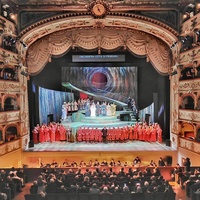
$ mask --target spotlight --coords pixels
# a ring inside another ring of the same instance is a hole
[[[7,4],[5,4],[1,7],[4,9],[10,8],[9,7],[9,5]]]
[[[10,13],[9,16],[11,20],[16,20],[16,15],[12,13]]]
[[[27,48],[27,45],[22,41],[20,41],[20,42],[24,48]]]
[[[28,73],[27,72],[23,70],[22,72],[21,70],[21,74],[26,77],[28,77]]]
[[[171,46],[170,48],[173,49],[171,48],[175,47],[178,42],[176,40]]]
[[[170,75],[172,76],[177,74],[178,72],[177,71],[173,71]]]

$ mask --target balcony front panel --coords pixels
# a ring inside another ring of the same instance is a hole
[[[196,142],[197,141],[190,140],[183,138],[179,138],[179,147],[181,147],[187,150],[200,154],[200,143]]]
[[[200,122],[200,111],[198,110],[193,110],[179,109],[179,120],[183,120],[184,122],[184,120],[188,122]]]
[[[0,89],[1,93],[14,93],[12,92],[19,93],[20,91],[20,85],[18,81],[17,81],[4,80],[0,81]]]
[[[18,139],[16,140],[4,143],[0,145],[0,156],[4,155],[8,153],[12,152],[21,148],[21,143],[20,139]]]
[[[0,124],[4,124],[12,122],[19,122],[20,120],[20,111],[8,111],[4,112],[0,112]]]
[[[200,78],[196,78],[196,79],[183,80],[179,81],[179,92],[183,91],[185,92],[189,92],[187,93],[194,91],[200,91]]]

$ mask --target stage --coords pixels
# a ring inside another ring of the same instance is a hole
[[[163,143],[153,142],[133,141],[129,141],[122,143],[91,143],[81,142],[79,143],[75,142],[71,143],[69,142],[64,141],[60,142],[56,142],[50,143],[50,142],[35,144],[34,147],[27,149],[27,152],[70,152],[74,151],[75,152],[81,152],[79,151],[86,152],[105,152],[109,151],[122,152],[129,151],[133,152],[146,151],[166,151],[171,152],[169,151],[174,151],[174,149],[168,146],[167,146]]]
[[[71,129],[71,136],[73,136],[73,141],[66,141],[46,142],[35,144],[24,151],[24,163],[28,163],[32,167],[39,167],[41,163],[52,163],[53,160],[55,160],[62,166],[63,161],[66,159],[70,162],[75,160],[78,164],[82,160],[89,162],[89,160],[93,160],[97,159],[101,161],[105,159],[109,161],[113,158],[116,160],[119,160],[123,162],[127,161],[128,162],[132,161],[136,156],[140,157],[142,161],[142,165],[146,166],[151,160],[155,160],[156,164],[160,157],[165,158],[167,164],[167,158],[171,159],[170,163],[176,164],[177,161],[176,158],[177,151],[171,147],[165,144],[165,142],[161,143],[157,142],[147,142],[135,140],[131,141],[121,142],[110,142],[106,143],[98,142],[100,143],[78,142],[76,140],[76,134],[79,127],[85,127],[102,129],[105,125],[107,128],[114,127],[118,127],[131,126],[137,121],[126,116],[129,114],[127,111],[120,111],[114,116],[85,117],[84,113],[81,111],[71,114],[66,121],[62,121],[62,125],[66,127],[66,129]]]
[[[24,163],[29,163],[28,165],[31,167],[39,167],[41,163],[45,164],[50,163],[55,159],[61,166],[66,158],[69,162],[75,161],[78,163],[83,160],[87,163],[89,160],[93,160],[97,159],[100,161],[105,160],[109,161],[112,159],[119,160],[123,163],[124,161],[129,163],[133,161],[135,157],[139,156],[142,161],[141,166],[147,166],[152,159],[157,163],[160,157],[163,157],[166,161],[166,165],[168,165],[168,161],[170,158],[170,165],[175,165],[177,162],[177,151],[164,143],[161,144],[157,142],[152,143],[148,142],[136,141],[130,141],[123,143],[84,143],[86,142],[80,143],[70,143],[65,141],[61,142],[35,144],[34,147],[29,148],[23,153],[24,157]]]

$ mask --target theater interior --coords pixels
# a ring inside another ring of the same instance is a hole
[[[41,171],[41,164],[46,166],[56,160],[60,168],[66,159],[70,162],[87,162],[97,159],[101,162],[106,159],[109,163],[112,159],[130,163],[138,156],[141,160],[141,168],[149,167],[149,161],[154,160],[157,164],[161,156],[163,158],[167,167],[161,169],[162,173],[174,187],[177,183],[172,180],[171,172],[177,164],[184,168],[185,159],[190,158],[192,170],[200,166],[200,45],[200,1],[196,0],[90,0],[1,0],[0,15],[0,169],[22,168],[26,171],[29,183],[33,181]],[[130,140],[115,142],[77,142],[77,131],[80,127],[101,128],[134,126],[138,122],[142,124],[145,120],[149,124],[158,123],[162,129],[162,142],[154,142]],[[96,102],[105,102],[116,104],[116,115],[108,117],[86,117],[83,110],[69,111],[66,121],[61,120],[63,102],[77,102],[82,98],[88,98]],[[67,139],[63,141],[35,143],[33,130],[37,124],[42,125],[51,122],[59,123],[70,131]],[[127,101],[129,97],[135,99],[138,115],[127,109]],[[192,199],[185,194],[185,190],[179,189],[179,183],[173,191],[177,192],[176,199]]]

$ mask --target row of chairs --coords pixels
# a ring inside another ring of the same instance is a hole
[[[58,194],[48,194],[44,197],[41,197],[41,195],[27,194],[25,194],[25,200],[175,200],[176,194],[177,193],[170,193],[159,192],[155,193],[144,193],[146,194],[140,193],[124,193],[102,194],[90,194],[86,193],[74,194],[73,193],[69,194],[62,193]]]

